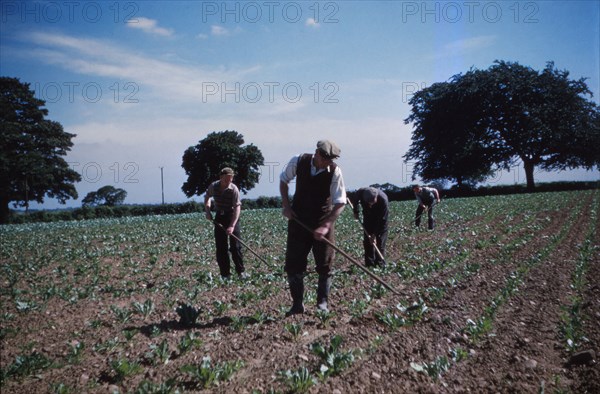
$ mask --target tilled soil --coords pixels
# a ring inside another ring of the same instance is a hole
[[[272,274],[259,262],[248,280],[217,284],[194,300],[201,313],[194,326],[182,326],[165,283],[180,277],[192,277],[195,268],[178,260],[178,252],[162,255],[156,265],[174,259],[173,271],[162,277],[149,268],[142,280],[138,276],[130,283],[115,279],[129,262],[105,259],[100,264],[111,265],[115,281],[112,290],[73,302],[50,296],[43,307],[25,314],[16,312],[8,296],[10,288],[3,282],[2,311],[16,316],[3,322],[1,366],[7,372],[20,354],[42,354],[54,364],[28,374],[3,376],[2,393],[58,392],[61,387],[70,392],[159,392],[158,385],[171,379],[179,391],[190,392],[257,393],[293,391],[289,380],[282,376],[306,368],[314,379],[310,393],[515,392],[600,392],[600,368],[595,361],[588,363],[571,362],[574,351],[600,351],[600,276],[598,192],[585,194],[585,199],[573,197],[560,209],[543,209],[507,217],[501,213],[476,216],[469,220],[440,221],[434,232],[409,231],[390,238],[386,268],[374,272],[397,290],[399,296],[387,291],[340,256],[330,299],[330,316],[317,315],[314,305],[316,274],[306,276],[306,314],[284,318],[290,302],[287,286],[280,271]],[[213,364],[238,360],[244,363],[229,379],[207,387],[181,368],[185,365],[199,365],[207,355]],[[352,352],[353,360],[334,375],[317,378],[322,362],[312,349],[315,342],[327,347],[335,335],[344,339],[337,355]],[[581,326],[576,348],[569,350],[564,332],[569,310],[576,300],[580,306]],[[156,308],[148,317],[133,315],[125,322],[118,320],[114,307],[125,311],[135,302],[143,303],[151,293]],[[140,370],[127,376],[118,376],[114,362],[122,359],[138,361]],[[186,353],[177,347],[183,337],[192,333],[203,343]],[[168,346],[168,362],[159,362],[151,350],[164,341]],[[575,287],[573,278],[583,258],[586,262],[580,289]],[[395,328],[383,321],[385,313],[404,319]],[[85,344],[80,357],[74,357],[72,348],[79,343]],[[75,273],[71,277],[73,287],[87,281]],[[143,381],[152,382],[155,390],[139,391]],[[144,294],[132,290],[139,286],[148,289]],[[589,253],[581,257],[587,239]],[[300,328],[297,337],[292,334],[293,328]],[[46,266],[48,276],[54,271]],[[113,294],[122,287],[118,297]]]

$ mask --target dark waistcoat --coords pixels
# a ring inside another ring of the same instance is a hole
[[[311,176],[311,154],[303,154],[298,161],[298,166],[296,172],[296,190],[293,198],[292,209],[302,220],[307,222],[307,225],[314,226],[323,220],[331,211],[331,203],[330,186],[336,164],[332,163],[329,171],[324,171],[315,176]]]

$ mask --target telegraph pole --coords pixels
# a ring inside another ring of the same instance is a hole
[[[162,202],[163,206],[165,202],[164,199],[164,189],[163,172],[163,168],[165,167],[160,167],[161,173],[161,186]]]

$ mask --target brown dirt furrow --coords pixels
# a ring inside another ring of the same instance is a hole
[[[595,232],[592,239],[590,259],[588,263],[588,269],[585,276],[585,285],[582,295],[581,303],[582,307],[581,311],[583,320],[582,331],[586,339],[577,350],[580,351],[593,351],[596,357],[592,363],[580,365],[570,365],[567,371],[567,376],[570,381],[570,388],[572,392],[581,393],[600,393],[600,323],[600,283],[597,281],[600,276],[600,215],[596,214],[596,219]],[[596,204],[596,211],[600,213],[600,205]]]
[[[463,392],[477,392],[483,389],[493,392],[536,392],[544,389],[561,390],[565,382],[561,382],[561,377],[565,375],[564,343],[559,340],[562,306],[568,303],[573,294],[570,284],[578,254],[577,246],[586,238],[589,221],[582,220],[576,222],[559,246],[543,261],[534,266],[528,273],[526,278],[516,294],[512,296],[507,304],[503,305],[495,315],[493,331],[481,342],[476,344],[470,357],[450,370],[444,379],[450,391]],[[535,254],[540,249],[529,247],[530,255]]]
[[[454,288],[450,288],[442,301],[433,306],[429,315],[424,322],[417,323],[416,327],[408,327],[395,334],[381,348],[380,352],[365,361],[361,361],[348,374],[344,374],[342,378],[330,379],[325,384],[328,389],[352,390],[352,385],[348,382],[361,382],[360,387],[366,384],[367,390],[380,390],[384,392],[435,392],[440,389],[431,379],[410,367],[411,362],[421,363],[434,361],[438,356],[445,356],[451,346],[466,346],[468,338],[460,334],[460,329],[465,326],[466,320],[480,315],[489,301],[504,285],[504,278],[510,271],[515,269],[520,261],[531,256],[532,252],[546,245],[556,226],[561,227],[568,218],[568,211],[559,211],[550,217],[551,223],[537,231],[530,243],[518,249],[511,260],[501,264],[488,264],[486,256],[498,254],[487,249],[480,252],[482,269],[466,283]],[[542,213],[539,219],[546,221],[547,213]],[[386,378],[377,379],[378,375]],[[389,375],[396,378],[388,379]]]

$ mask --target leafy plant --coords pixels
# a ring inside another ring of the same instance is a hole
[[[215,312],[216,316],[220,316],[231,307],[231,304],[225,303],[221,301],[217,300],[215,300],[212,305],[215,309]]]
[[[154,310],[155,306],[152,300],[151,299],[147,299],[144,303],[137,302],[133,302],[132,305],[133,309],[139,314],[141,314],[144,318],[148,318],[148,317]]]
[[[457,363],[467,358],[468,356],[468,352],[464,349],[460,347],[458,347],[450,349],[450,355],[453,361]]]
[[[118,321],[123,324],[129,322],[132,316],[132,312],[129,310],[120,308],[113,305],[112,307],[111,305],[111,309],[115,316]]]
[[[96,351],[102,353],[107,353],[113,351],[119,344],[119,340],[118,336],[108,340],[102,343],[96,344],[94,347],[94,351]]]
[[[306,367],[302,367],[294,371],[288,370],[283,371],[279,371],[278,375],[280,380],[284,382],[290,391],[294,393],[305,393],[309,391],[309,389],[317,383],[317,381],[315,377],[311,375],[310,371]]]
[[[401,327],[406,325],[406,319],[403,317],[398,315],[397,309],[389,309],[387,310],[376,314],[376,317],[389,328],[394,331]]]
[[[353,299],[351,302],[349,307],[351,316],[354,318],[361,318],[369,306],[371,300],[371,296],[366,292],[364,293],[365,299]]]
[[[124,336],[127,341],[130,341],[139,331],[140,330],[133,328],[135,329],[126,329],[122,331]]]
[[[297,340],[301,333],[303,328],[303,324],[299,323],[286,323],[284,326],[285,330],[291,334],[293,340]]]
[[[170,356],[170,352],[168,344],[166,340],[163,340],[159,345],[151,344],[150,347],[151,351],[145,355],[152,360],[155,365],[159,363],[162,364],[167,364],[169,360]]]
[[[433,378],[434,380],[438,380],[441,375],[449,369],[450,365],[448,358],[444,356],[440,356],[430,363],[417,364],[413,362],[410,364],[412,368],[419,372],[422,372]]]
[[[121,359],[114,360],[110,362],[110,366],[115,374],[115,380],[119,382],[123,380],[126,377],[134,375],[142,371],[142,368],[138,362],[134,361],[130,361],[125,358],[119,358]]]
[[[42,354],[35,351],[27,355],[19,355],[15,357],[15,361],[7,367],[6,371],[2,374],[6,377],[10,377],[12,376],[23,377],[32,375],[40,371],[46,369],[52,366],[52,362],[49,358]]]
[[[155,383],[145,380],[140,383],[133,393],[136,394],[175,394],[179,393],[176,381],[173,377],[165,382],[159,383]]]
[[[243,367],[243,361],[224,362],[220,364],[211,365],[211,360],[209,356],[205,356],[203,359],[201,364],[195,365],[190,364],[182,366],[180,370],[192,376],[196,381],[197,385],[205,389],[217,384],[222,381],[228,380],[236,371]]]
[[[178,349],[181,355],[182,354],[183,354],[195,347],[199,347],[202,343],[201,339],[196,338],[195,334],[192,332],[187,332],[180,340],[178,344]]]
[[[83,355],[83,351],[85,348],[85,344],[82,342],[77,342],[69,345],[69,351],[67,355],[67,359],[70,364],[79,364]]]
[[[316,316],[319,320],[322,326],[327,326],[329,322],[335,315],[335,313],[328,311],[321,310],[317,310],[315,314],[316,314]]]
[[[339,375],[342,371],[351,365],[354,361],[354,352],[352,351],[345,352],[340,349],[343,339],[341,336],[337,335],[332,338],[328,347],[324,347],[321,343],[316,342],[311,345],[311,351],[319,357],[320,357],[322,363],[319,370],[319,376],[323,379],[329,376]]]
[[[371,293],[371,297],[377,299],[381,299],[388,291],[382,284],[378,283],[373,286],[372,285]]]

